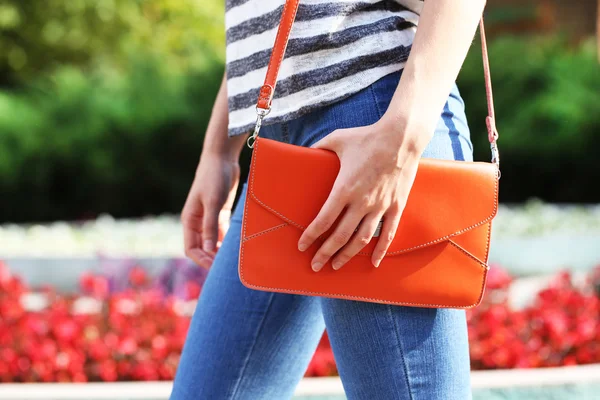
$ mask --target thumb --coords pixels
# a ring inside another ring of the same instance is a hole
[[[312,145],[311,148],[316,148],[329,150],[334,151],[336,150],[338,141],[338,135],[339,131],[334,131],[321,139]]]
[[[203,218],[203,227],[202,234],[203,242],[202,247],[205,252],[213,253],[216,248],[216,244],[218,240],[218,219],[219,211],[216,207],[212,206],[205,206],[205,212]]]

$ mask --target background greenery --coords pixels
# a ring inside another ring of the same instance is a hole
[[[40,1],[6,0],[0,6],[0,221],[37,221],[84,218],[104,211],[119,217],[180,211],[201,150],[202,137],[224,68],[223,2],[168,0],[52,0]],[[501,36],[492,41],[490,52],[495,91],[503,174],[501,201],[519,202],[535,196],[551,202],[599,202],[600,163],[596,161],[600,140],[600,69],[592,41],[573,46],[561,37],[522,37]],[[489,160],[484,121],[486,113],[480,54],[475,44],[458,80],[466,103],[477,159]]]
[[[491,43],[490,55],[500,148],[502,177],[500,199],[506,202],[521,202],[533,196],[551,202],[584,203],[600,203],[600,166],[596,149],[600,148],[600,69],[593,39],[577,45],[570,45],[562,37],[520,37],[502,36]],[[479,46],[474,46],[459,76],[459,86],[466,103],[467,115],[478,160],[490,159],[485,125],[486,107]]]

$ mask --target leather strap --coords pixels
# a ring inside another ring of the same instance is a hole
[[[270,110],[271,105],[279,71],[285,52],[288,43],[290,32],[296,16],[300,0],[286,0],[284,6],[274,45],[271,55],[264,83],[259,92],[259,96],[257,104],[257,112],[264,117]],[[486,118],[486,122],[488,133],[488,139],[492,147],[492,152],[497,152],[496,141],[499,135],[496,128],[493,96],[487,45],[483,18],[480,19],[480,31],[484,74],[488,114]],[[492,156],[497,158],[497,153]],[[493,163],[499,161],[493,159]]]
[[[490,69],[488,51],[483,18],[480,18],[480,30],[482,53],[484,76],[488,111],[488,115],[486,118],[486,122],[488,133],[488,139],[490,143],[495,143],[499,136],[495,122],[495,112]]]

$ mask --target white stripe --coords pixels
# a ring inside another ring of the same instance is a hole
[[[249,20],[271,12],[284,4],[285,0],[276,0],[278,1],[271,0],[267,1],[263,0],[252,0],[233,8],[226,12],[225,17],[225,28],[227,29]]]
[[[424,0],[396,0],[399,4],[404,6],[414,11],[419,14],[421,13],[424,4]]]
[[[228,29],[249,20],[271,12],[284,4],[286,0],[251,0],[241,5],[233,8],[226,12],[225,20],[225,27]],[[301,0],[302,5],[332,4],[333,0]],[[382,0],[363,0],[353,1],[349,1],[335,1],[336,4],[343,4],[345,3],[351,5],[360,2],[360,3],[373,4]],[[397,1],[401,4],[402,4],[402,1]]]
[[[299,21],[294,24],[289,38],[308,38],[323,34],[341,31],[345,29],[370,24],[383,19],[393,16],[400,16],[416,25],[418,21],[418,16],[414,13],[410,11],[404,11],[397,13],[392,13],[388,11],[374,11],[370,12],[362,12],[354,14],[350,16],[336,16],[324,18],[316,20],[303,21]],[[247,57],[257,52],[272,48],[276,36],[277,28],[275,28],[256,35],[253,35],[241,40],[229,44],[226,49],[226,58],[228,63]]]
[[[302,5],[303,4],[309,4],[313,5],[320,4],[329,4],[334,3],[338,4],[343,3],[351,4],[359,2],[361,3],[372,4],[380,2],[382,0],[350,0],[346,1],[330,0],[301,0]]]
[[[297,110],[312,104],[316,104],[333,100],[344,94],[351,93],[366,87],[380,78],[392,72],[403,69],[404,63],[399,63],[371,69],[334,81],[324,85],[313,86],[306,89],[281,98],[274,99],[271,112],[265,121],[268,123],[268,118],[281,116]],[[254,122],[256,118],[255,106],[253,105],[246,109],[234,111],[229,114],[229,128],[232,129],[244,126]]]
[[[278,80],[283,80],[293,75],[333,65],[352,58],[373,54],[373,50],[382,51],[388,50],[401,45],[407,46],[411,44],[414,37],[415,29],[408,29],[401,31],[383,32],[379,34],[367,36],[345,46],[334,49],[328,49],[296,56],[285,59],[281,66]],[[267,67],[263,67],[252,71],[242,76],[229,79],[227,83],[228,98],[260,86],[266,74]]]

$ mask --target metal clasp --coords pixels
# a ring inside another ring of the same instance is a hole
[[[500,159],[498,147],[496,141],[494,141],[490,143],[490,145],[492,156],[491,162],[497,166],[498,168],[498,179],[500,179],[500,168],[499,170],[500,164]]]
[[[253,132],[247,139],[247,146],[252,149],[253,149],[261,127],[262,125],[262,121],[264,117],[268,115],[271,109],[270,108],[264,109],[257,107],[256,108],[257,118]]]

